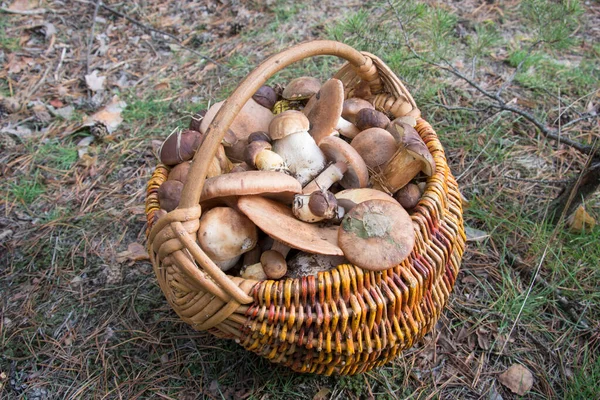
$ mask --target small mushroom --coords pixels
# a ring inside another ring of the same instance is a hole
[[[344,90],[342,82],[337,79],[330,79],[324,84],[315,96],[316,100],[307,116],[310,122],[310,133],[318,145],[324,137],[330,136],[331,132],[335,129],[341,116],[344,98]]]
[[[285,162],[281,156],[271,150],[272,147],[270,143],[266,141],[260,141],[256,140],[249,143],[246,148],[245,156],[245,160],[247,164],[259,170],[268,171],[275,171],[289,174],[290,172]]]
[[[242,254],[254,248],[258,239],[258,235],[256,227],[246,216],[230,207],[215,207],[202,215],[198,232],[198,236],[199,244],[206,253],[222,270],[226,271],[235,265]]]
[[[204,138],[203,134],[197,131],[176,129],[164,141],[159,150],[159,157],[162,163],[168,166],[172,166],[192,159],[196,151],[200,146]]]
[[[301,100],[309,98],[318,92],[321,87],[321,84],[319,80],[313,77],[298,77],[289,82],[289,83],[285,88],[282,93],[282,97],[287,100]]]
[[[268,250],[263,253],[260,258],[260,262],[263,268],[265,275],[270,279],[279,279],[283,277],[287,272],[287,264],[285,258],[282,254],[277,251],[273,250]]]
[[[274,89],[267,85],[262,85],[252,97],[252,99],[262,106],[271,110],[276,102],[278,96]]]
[[[370,271],[379,271],[391,268],[401,263],[412,251],[415,241],[413,222],[407,212],[398,204],[394,202],[377,200],[369,200],[359,204],[346,214],[340,226],[338,240],[346,258],[355,265]]]
[[[390,193],[394,193],[413,179],[419,172],[423,172],[425,175],[430,176],[435,172],[435,163],[433,158],[427,147],[415,129],[406,123],[397,123],[387,127],[391,134],[399,141],[400,147],[393,157],[382,167],[383,171],[379,174],[374,174],[372,178],[374,188],[380,190]]]
[[[230,127],[223,141],[226,153],[229,158],[234,161],[239,162],[243,160],[245,148],[247,144],[247,139],[250,134],[257,131],[267,131],[270,123],[274,116],[269,109],[262,106],[252,99],[249,99],[239,112]],[[215,104],[209,108],[201,124],[201,133],[206,133],[215,116],[222,106],[224,101]]]
[[[309,120],[301,112],[293,110],[288,110],[276,116],[272,121],[269,127],[269,135],[274,140],[273,147],[273,151],[280,155],[287,164],[292,175],[303,185],[309,182],[325,168],[326,160],[324,155],[308,132],[309,126]]]
[[[335,128],[334,132],[339,132],[341,135],[350,139],[354,138],[358,134],[360,133],[360,129],[356,126],[342,117],[340,117]],[[331,136],[335,136],[335,133],[329,135]]]
[[[345,188],[350,188],[367,187],[369,180],[369,176],[367,166],[357,151],[349,144],[342,139],[332,136],[323,138],[319,146],[329,161],[336,163],[340,161],[347,163],[348,169],[340,183]]]
[[[356,127],[361,131],[371,128],[386,128],[390,122],[390,119],[383,113],[374,109],[364,108],[358,112],[356,122]]]
[[[379,166],[384,164],[392,158],[396,152],[398,147],[396,141],[390,132],[380,128],[370,128],[361,132],[352,140],[350,144],[362,158],[368,167],[372,169],[377,169]]]
[[[255,280],[260,281],[268,279],[266,274],[261,263],[257,263],[250,265],[246,266],[241,272],[240,276],[245,279]]]
[[[410,210],[416,206],[421,197],[421,191],[418,185],[414,183],[409,183],[401,188],[395,193],[394,197],[406,210]]]
[[[374,106],[366,100],[360,98],[354,97],[345,100],[343,104],[343,108],[341,116],[347,120],[351,123],[356,125],[357,121],[357,116],[359,112],[363,109],[373,109],[374,111]]]
[[[300,278],[304,276],[314,276],[321,272],[329,271],[341,264],[347,263],[347,260],[342,256],[337,256],[314,254],[299,252],[288,262],[288,270],[287,277],[292,278]]]
[[[293,216],[291,209],[278,202],[257,196],[241,196],[237,202],[238,209],[247,216],[264,232],[276,240],[292,248],[318,254],[343,255],[342,251],[337,245],[337,226],[320,226],[300,221]]]
[[[168,180],[163,182],[158,189],[158,200],[161,208],[169,212],[177,208],[179,204],[184,184],[177,180]]]
[[[292,208],[293,215],[303,221],[311,223],[334,218],[341,218],[343,215],[343,209],[339,210],[336,199],[334,194],[325,190],[315,191],[309,195],[305,194],[299,194],[295,196]]]

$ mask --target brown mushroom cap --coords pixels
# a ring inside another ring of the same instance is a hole
[[[204,138],[203,134],[199,132],[190,130],[183,130],[185,131],[176,130],[167,137],[163,143],[159,151],[159,157],[162,163],[169,166],[175,165],[193,158],[195,152],[200,146]]]
[[[321,83],[317,78],[311,77],[298,77],[289,82],[289,83],[285,88],[282,93],[282,97],[287,100],[297,100],[306,99],[318,92],[321,87]]]
[[[308,131],[310,126],[308,118],[300,111],[292,110],[288,110],[279,114],[272,119],[268,128],[269,130],[269,136],[274,140],[278,140],[295,133],[304,132]]]
[[[272,250],[268,250],[261,254],[260,261],[261,265],[262,264],[264,272],[269,279],[279,279],[283,277],[287,272],[287,264],[285,258],[282,254],[277,251]]]
[[[163,182],[159,188],[157,193],[160,207],[168,212],[176,209],[179,204],[184,184],[182,182],[175,180],[168,180]]]
[[[360,110],[365,109],[374,109],[374,106],[366,100],[359,98],[355,97],[344,100],[343,107],[341,117],[356,125],[356,119],[358,114]]]
[[[200,219],[200,223],[197,235],[199,244],[209,257],[215,261],[227,261],[239,256],[255,247],[258,240],[258,233],[255,225],[246,216],[230,207],[216,207],[204,213]]]
[[[362,158],[369,168],[374,169],[384,164],[391,159],[396,152],[398,146],[395,139],[390,132],[380,128],[370,128],[361,132],[352,140],[350,144]]]
[[[395,193],[394,197],[405,209],[409,210],[415,207],[421,197],[421,191],[418,185],[414,183],[409,183],[401,188]]]
[[[185,183],[188,174],[191,167],[191,162],[187,161],[177,165],[170,170],[167,180],[172,181],[170,180],[175,180],[180,182]]]
[[[290,247],[318,254],[343,255],[342,251],[337,245],[337,226],[324,227],[300,221],[294,217],[291,210],[278,202],[257,196],[241,196],[237,204],[240,211],[250,218],[260,229],[276,240]]]
[[[365,163],[357,151],[349,144],[342,139],[333,136],[329,136],[322,139],[319,146],[329,161],[334,162],[344,161],[348,166],[348,169],[340,183],[344,188],[351,188],[366,187],[369,181],[369,177],[367,167]]]
[[[364,108],[358,112],[356,119],[356,127],[361,131],[371,128],[375,127],[380,128],[386,128],[390,122],[390,119],[383,113],[374,109]]]
[[[274,89],[267,85],[262,85],[252,97],[252,99],[262,106],[271,110],[276,102],[278,96]]]
[[[225,150],[228,157],[234,161],[239,161],[243,160],[244,150],[247,143],[247,139],[250,134],[257,131],[267,131],[270,123],[274,116],[269,109],[262,106],[252,99],[249,99],[240,111],[232,123],[224,140]],[[224,100],[210,107],[201,124],[200,128],[203,135],[207,131],[217,113],[223,105]]]
[[[191,120],[189,125],[189,129],[192,130],[196,131],[200,131],[200,128],[201,122],[206,114],[206,110],[202,110],[192,115]]]
[[[415,241],[413,222],[408,214],[399,204],[390,201],[370,200],[358,205],[345,215],[339,230],[338,240],[346,258],[354,264],[367,270],[379,271],[391,268],[401,263],[412,251]]]
[[[207,179],[204,185],[200,201],[202,202],[217,198],[223,197],[249,195],[266,195],[275,198],[289,204],[291,203],[295,194],[303,193],[301,185],[297,180],[290,176],[280,172],[268,171],[243,171],[241,172],[234,172]]]
[[[324,137],[329,136],[336,126],[341,115],[344,101],[344,88],[342,82],[337,79],[330,79],[324,84],[316,95],[316,101],[308,115],[311,127],[310,132],[318,145]]]

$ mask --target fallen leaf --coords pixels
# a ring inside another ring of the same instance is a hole
[[[596,224],[595,220],[592,216],[588,214],[583,205],[580,205],[575,212],[568,218],[568,223],[570,230],[576,232],[580,232],[591,231]]]
[[[118,263],[122,263],[128,261],[136,261],[145,260],[149,259],[149,255],[146,249],[143,245],[134,242],[128,245],[128,250],[118,253],[116,258]]]
[[[57,33],[57,31],[54,25],[51,23],[46,22],[45,24],[44,22],[45,33],[45,37],[47,40]]]
[[[85,75],[85,78],[88,88],[94,92],[103,90],[106,77],[100,76],[98,76],[98,70],[94,70],[93,72],[88,75]]]
[[[533,375],[528,369],[519,364],[513,364],[510,368],[500,375],[498,379],[500,383],[508,388],[512,392],[521,396],[525,395],[533,386]]]
[[[89,149],[89,145],[95,140],[94,136],[87,136],[80,140],[77,144],[78,155],[81,160],[85,155],[87,155]]]
[[[123,120],[121,113],[126,106],[126,103],[115,96],[109,104],[99,110],[91,116],[86,119],[81,127],[91,127],[99,123],[105,127],[108,133],[114,132],[122,122]]]
[[[487,238],[490,237],[490,234],[484,231],[465,225],[465,232],[468,243],[469,241],[474,242],[481,242]]]
[[[14,0],[8,8],[9,10],[18,11],[26,11],[35,8],[35,2],[31,0]]]
[[[64,107],[64,103],[60,100],[55,98],[51,100],[50,100],[49,104],[54,107],[56,108],[60,108]]]
[[[322,388],[314,395],[313,400],[327,400],[329,397],[330,392],[331,394],[331,389],[327,388]]]
[[[60,108],[54,110],[53,113],[54,114],[66,120],[68,120],[72,117],[75,110],[73,106],[68,106]]]

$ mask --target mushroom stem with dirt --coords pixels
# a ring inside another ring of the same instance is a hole
[[[256,132],[249,136],[248,144],[245,151],[245,162],[252,167],[264,171],[275,171],[290,174],[290,171],[287,165],[281,156],[275,152],[271,151],[272,147],[271,143],[263,138],[252,139],[252,135],[257,133],[262,135],[262,132]]]
[[[280,155],[287,164],[292,175],[303,185],[309,182],[325,168],[326,160],[324,155],[308,132],[309,126],[309,121],[303,113],[293,110],[289,110],[277,115],[272,121],[269,127],[269,136],[274,140],[273,147],[273,151]]]
[[[330,165],[324,170],[314,179],[306,185],[303,189],[303,193],[308,195],[316,191],[321,190],[327,190],[334,184],[344,178],[344,174],[348,171],[348,165],[343,161],[339,161]]]

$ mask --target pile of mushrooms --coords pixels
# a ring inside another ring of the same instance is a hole
[[[412,251],[414,244],[414,228],[409,214],[417,205],[424,191],[426,178],[435,172],[435,163],[426,145],[415,129],[416,119],[408,115],[391,120],[389,115],[373,107],[369,90],[354,90],[360,97],[345,98],[342,81],[331,79],[323,84],[311,77],[301,77],[290,81],[285,88],[264,86],[245,104],[224,137],[210,166],[200,201],[202,212],[197,238],[199,245],[224,272],[254,280],[295,278],[329,270],[342,263],[351,263],[368,270],[384,270],[401,263]],[[164,142],[159,152],[160,161],[170,168],[168,179],[160,187],[158,193],[161,209],[156,219],[177,208],[195,151],[200,147],[214,117],[224,102],[220,102],[193,117],[189,129],[172,133]]]

